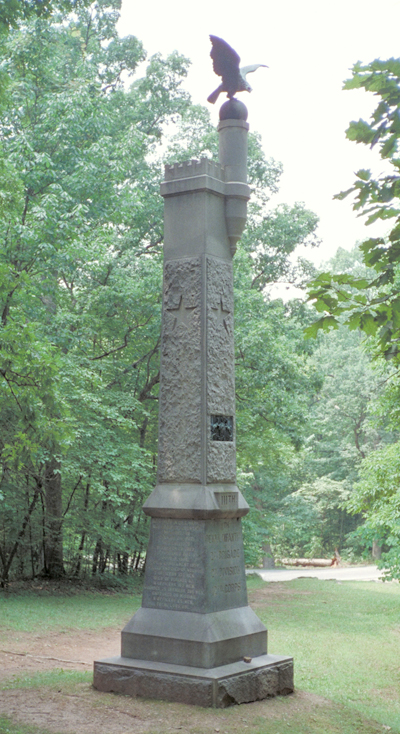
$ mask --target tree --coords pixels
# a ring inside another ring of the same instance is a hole
[[[236,378],[237,452],[240,486],[253,511],[243,521],[246,562],[255,565],[263,553],[263,548],[273,539],[276,517],[282,498],[292,491],[299,476],[300,457],[306,433],[309,405],[320,383],[317,371],[310,361],[311,345],[303,340],[304,325],[309,322],[309,311],[299,300],[283,303],[281,299],[272,299],[267,288],[274,283],[291,280],[300,286],[304,275],[303,263],[294,266],[291,256],[298,244],[308,243],[317,244],[315,233],[318,219],[301,204],[292,207],[282,206],[272,211],[268,210],[266,202],[260,205],[256,192],[256,201],[249,213],[249,223],[234,261]]]
[[[0,559],[5,581],[10,573],[60,575],[64,568],[77,575],[86,570],[99,574],[112,567],[124,573],[138,566],[146,543],[147,525],[140,508],[154,481],[156,447],[162,257],[162,202],[158,192],[163,151],[158,147],[171,123],[180,127],[165,157],[180,160],[205,153],[216,157],[217,137],[205,110],[193,107],[181,87],[188,61],[176,54],[164,59],[158,54],[149,60],[144,78],[133,76],[145,53],[137,38],[119,39],[116,33],[119,0],[102,1],[78,6],[74,15],[32,18],[10,33],[5,42],[5,61],[10,85],[1,125],[0,204],[2,208],[0,266],[0,410],[0,490],[2,494]],[[258,136],[250,136],[249,172],[255,198],[248,222],[257,234],[257,259],[252,254],[252,238],[248,237],[236,262],[239,420],[243,430],[254,423],[254,444],[244,437],[239,447],[239,465],[254,472],[279,454],[294,457],[301,443],[307,405],[303,392],[312,388],[314,376],[307,363],[308,346],[304,349],[302,337],[302,306],[270,301],[265,285],[287,276],[290,256],[297,242],[315,243],[316,217],[300,205],[268,212],[268,196],[276,189],[281,165],[265,159]],[[270,472],[285,485],[283,459]],[[127,75],[134,78],[129,90],[122,84]]]
[[[362,88],[375,94],[380,99],[369,123],[362,120],[351,123],[346,136],[355,142],[379,147],[380,155],[385,164],[385,172],[376,177],[367,169],[361,169],[352,188],[338,195],[339,199],[355,193],[354,209],[367,217],[366,225],[381,219],[392,226],[387,236],[367,239],[360,247],[364,263],[370,270],[362,275],[322,273],[310,284],[309,297],[323,316],[307,330],[308,336],[315,336],[319,329],[329,330],[343,323],[353,330],[361,330],[368,338],[368,342],[375,355],[391,362],[391,370],[385,376],[386,388],[375,407],[384,424],[393,430],[392,441],[398,429],[398,380],[400,328],[400,176],[399,140],[400,136],[400,59],[374,60],[368,65],[356,64],[353,69],[353,77],[345,83],[345,89]],[[366,542],[371,542],[377,538],[390,548],[383,561],[394,577],[398,578],[398,538],[396,534],[398,514],[393,492],[393,484],[396,467],[392,463],[397,443],[372,451],[360,464],[360,482],[356,485],[347,505],[351,512],[362,513],[365,523],[362,532]]]
[[[152,476],[148,450],[154,450],[154,429],[147,430],[157,397],[160,282],[161,278],[162,206],[157,195],[159,166],[147,160],[160,140],[163,125],[188,105],[187,95],[179,89],[187,63],[176,54],[165,60],[158,56],[151,58],[145,76],[125,92],[121,76],[133,73],[145,54],[136,38],[118,39],[115,27],[119,2],[98,2],[57,23],[39,18],[8,34],[6,61],[11,90],[1,124],[2,151],[1,162],[2,205],[0,279],[1,438],[0,443],[3,542],[1,555],[4,579],[19,556],[20,573],[27,561],[23,546],[29,535],[32,568],[53,576],[63,573],[63,547],[69,548],[69,567],[80,567],[84,543],[95,544],[96,567],[116,551],[120,559],[143,544],[140,501],[150,486]],[[43,521],[32,522],[40,508]]]
[[[47,18],[53,13],[59,10],[66,12],[74,9],[85,4],[89,4],[89,0],[51,0],[2,0],[2,4],[0,8],[0,33],[18,27],[19,22],[27,20],[33,16]]]
[[[338,329],[325,334],[320,333],[313,357],[323,378],[323,385],[311,409],[310,422],[312,434],[307,443],[309,456],[308,461],[311,472],[316,471],[318,476],[327,475],[336,480],[347,479],[351,484],[357,479],[358,469],[362,459],[382,442],[393,440],[387,426],[377,426],[373,419],[373,411],[392,371],[385,363],[377,364],[366,349],[365,335],[359,330],[349,330],[344,324],[339,322]],[[353,277],[369,279],[370,271],[362,262],[362,254],[358,246],[349,252],[340,249],[329,264],[333,273],[345,273]]]
[[[363,529],[363,539],[366,544],[372,545],[374,539],[378,539],[380,545],[384,545],[384,551],[378,564],[385,569],[385,578],[400,580],[400,501],[399,482],[400,478],[399,449],[399,444],[395,443],[379,449],[368,456],[362,464],[359,483],[355,487],[346,505],[351,512],[361,514],[365,522]]]
[[[386,61],[376,60],[367,65],[355,64],[352,78],[345,83],[344,89],[362,88],[373,93],[380,99],[369,123],[363,120],[351,122],[346,134],[349,139],[372,147],[378,145],[381,158],[391,167],[391,171],[374,177],[369,169],[362,169],[357,172],[357,180],[351,188],[335,197],[341,200],[351,194],[357,195],[352,209],[367,217],[366,224],[370,224],[380,219],[391,224],[391,229],[387,236],[367,239],[361,246],[364,264],[375,271],[374,276],[367,279],[345,274],[320,273],[309,287],[309,298],[323,316],[306,331],[309,336],[314,336],[319,329],[336,328],[343,313],[346,317],[346,323],[350,329],[360,329],[368,336],[376,336],[376,346],[380,354],[398,364],[400,356],[399,346],[400,334],[400,282],[399,278],[400,246],[400,161],[399,152],[400,126],[400,59],[390,59]]]
[[[350,494],[346,481],[337,481],[324,476],[304,485],[283,499],[278,511],[273,532],[274,547],[279,556],[304,557],[323,557],[334,554],[335,549],[340,548],[349,529],[348,524],[348,515],[343,507]]]
[[[6,53],[4,43],[10,30],[18,28],[19,25],[34,17],[48,18],[58,12],[67,12],[90,4],[90,0],[1,0],[0,7],[0,50],[3,59]],[[0,70],[0,108],[7,100],[9,78],[6,70],[4,68]],[[122,3],[118,0],[119,6]],[[118,1],[114,0],[114,5]]]
[[[320,340],[313,357],[323,379],[323,384],[311,408],[309,425],[312,432],[307,441],[309,468],[311,473],[315,472],[319,476],[328,476],[337,481],[347,480],[350,484],[357,479],[358,468],[363,458],[381,442],[381,435],[370,423],[371,404],[379,394],[379,377],[363,347],[363,338],[360,332],[350,332],[341,325],[338,330],[332,334],[326,335]]]

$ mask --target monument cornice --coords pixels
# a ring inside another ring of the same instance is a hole
[[[225,182],[212,177],[206,174],[191,176],[162,182],[160,186],[160,193],[164,198],[181,194],[185,194],[193,192],[206,191],[210,192],[222,197],[225,197]]]
[[[143,512],[147,515],[153,517],[163,517],[193,519],[230,518],[244,517],[249,511],[249,507],[235,484],[219,484],[211,485],[166,483],[157,485],[150,496],[143,505]]]
[[[191,176],[178,179],[174,179],[162,182],[160,186],[160,193],[164,198],[196,192],[209,192],[221,197],[234,197],[248,201],[250,198],[250,188],[246,183],[233,181],[227,182],[217,179],[206,174]]]

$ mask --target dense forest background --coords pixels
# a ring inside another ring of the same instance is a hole
[[[190,62],[178,54],[147,58],[139,39],[116,34],[120,0],[20,2],[9,1],[0,14],[0,331],[0,575],[3,580],[37,576],[131,574],[142,568],[149,526],[140,506],[155,484],[162,268],[163,207],[159,189],[165,163],[201,157],[217,158],[217,135],[205,108],[194,106],[182,86]],[[271,207],[269,200],[278,189],[282,165],[264,155],[260,138],[253,132],[249,138],[249,182],[253,190],[247,227],[234,260],[238,483],[253,511],[244,520],[246,562],[257,565],[263,556],[329,556],[336,550],[349,559],[379,554],[395,578],[400,576],[399,474],[400,462],[397,448],[400,398],[397,351],[399,310],[396,223],[389,238],[348,252],[339,249],[325,273],[318,273],[309,261],[296,257],[297,246],[318,247],[317,216],[303,205]],[[384,155],[398,168],[399,100],[395,100],[366,128],[357,124],[347,134],[360,142],[380,144]],[[377,207],[382,218],[398,217],[396,173],[390,181],[373,181],[365,169],[355,183],[356,207]],[[399,89],[400,66],[355,68],[352,82],[380,78],[380,98]],[[273,296],[275,284],[295,285],[305,296],[284,301]],[[317,323],[315,307],[307,302],[307,294],[323,315]]]

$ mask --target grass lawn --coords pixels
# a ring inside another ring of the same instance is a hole
[[[392,731],[400,732],[400,585],[393,583],[319,581],[315,579],[300,579],[283,584],[292,593],[285,598],[271,598],[268,604],[254,602],[253,607],[269,630],[269,653],[291,654],[295,660],[295,684],[297,688],[320,695],[353,711],[375,719],[383,725],[391,727]]]
[[[16,632],[29,632],[37,628],[41,631],[83,629],[95,630],[111,626],[119,626],[130,618],[141,605],[141,592],[134,594],[119,594],[92,592],[73,593],[68,595],[44,593],[0,594],[0,632],[5,629]]]
[[[257,577],[249,577],[250,603],[269,630],[269,652],[294,656],[296,695],[219,710],[210,710],[170,703],[102,694],[91,689],[91,672],[54,670],[24,674],[11,680],[3,679],[0,689],[11,703],[33,694],[48,705],[62,695],[68,699],[79,699],[83,714],[99,718],[101,734],[128,733],[164,734],[178,729],[193,734],[225,733],[230,734],[322,734],[374,734],[387,731],[400,734],[400,585],[392,583],[318,581],[308,578],[280,584],[263,582]],[[97,634],[107,627],[121,628],[140,605],[140,594],[83,592],[66,594],[42,592],[6,593],[0,594],[0,640],[12,640],[13,636],[32,632],[90,630]],[[0,734],[43,734],[66,731],[62,723],[39,727],[14,717],[5,708],[0,716]],[[129,726],[118,728],[116,713],[129,716]],[[75,728],[67,730],[80,734],[79,720]]]

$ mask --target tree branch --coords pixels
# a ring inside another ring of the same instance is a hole
[[[78,481],[73,489],[71,494],[64,512],[63,513],[63,518],[64,518],[69,510],[74,494],[80,483],[82,478],[82,475],[80,475]]]

